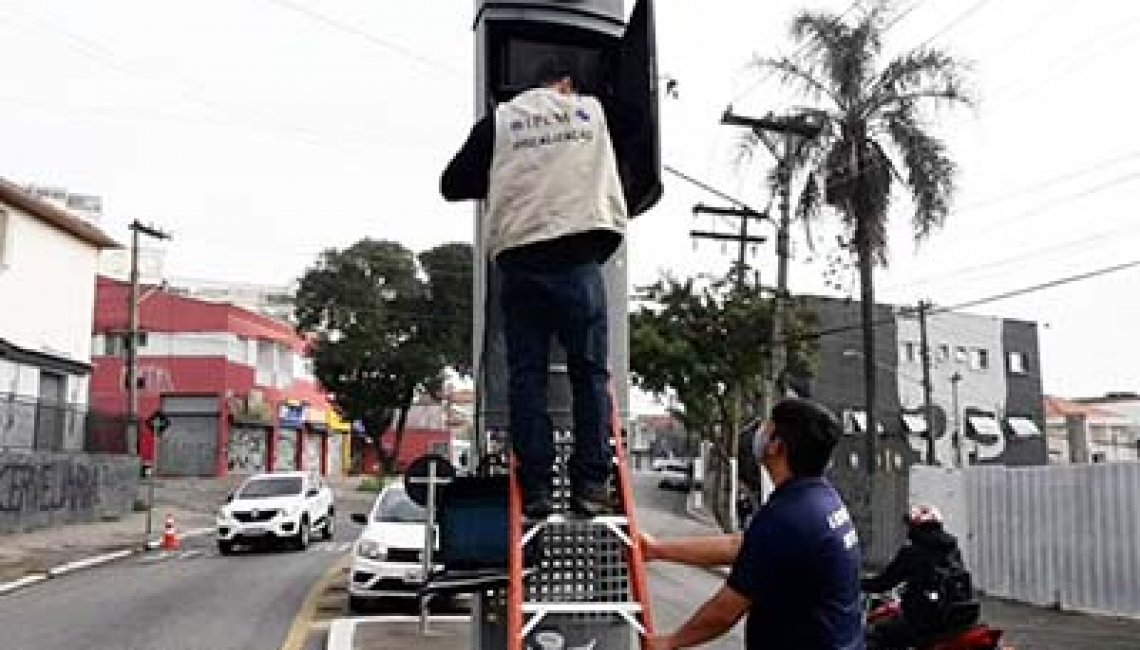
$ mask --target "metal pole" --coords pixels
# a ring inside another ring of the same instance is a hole
[[[772,338],[769,345],[771,364],[769,370],[771,377],[769,388],[769,404],[775,405],[782,387],[782,372],[786,363],[786,346],[783,339],[787,317],[785,301],[788,287],[788,262],[790,255],[789,247],[791,176],[793,136],[791,132],[785,132],[785,149],[779,163],[780,201],[780,217],[777,232],[777,286],[773,306]]]
[[[955,372],[950,379],[952,387],[952,397],[954,413],[954,442],[956,449],[956,458],[958,467],[964,467],[962,451],[961,430],[961,426],[958,393],[958,385],[962,378],[959,372]]]
[[[155,440],[153,457],[148,478],[148,493],[145,538],[149,542],[153,533],[153,523],[154,495],[158,461],[157,445],[158,447],[158,437],[152,429],[152,436]]]
[[[918,313],[920,329],[920,343],[923,378],[924,408],[924,416],[926,423],[927,453],[927,465],[936,465],[936,458],[932,394],[930,353],[928,341],[927,318],[928,311],[931,305],[927,302],[920,301],[918,307]]]
[[[136,456],[140,455],[140,445],[137,418],[137,355],[139,274],[138,263],[139,241],[139,230],[135,221],[131,226],[131,262],[127,308],[128,316],[128,329],[125,346],[126,356],[127,420],[128,451]]]
[[[436,462],[432,460],[428,464],[426,504],[426,516],[424,542],[422,557],[422,583],[426,585],[429,579],[433,565],[433,556],[435,536],[436,484],[437,471]],[[421,636],[428,632],[428,605],[431,599],[431,595],[419,597],[420,618],[419,627]]]

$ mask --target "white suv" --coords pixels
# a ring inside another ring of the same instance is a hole
[[[401,484],[390,484],[379,494],[368,515],[354,514],[353,521],[366,525],[354,547],[349,584],[349,607],[354,611],[366,611],[379,599],[386,597],[414,597],[423,581],[422,552],[424,547],[426,511],[410,499]]]
[[[305,472],[282,472],[255,475],[246,480],[217,512],[217,543],[220,554],[230,554],[236,544],[287,539],[296,550],[304,550],[308,545],[313,531],[319,531],[324,539],[333,539],[335,523],[335,510],[331,488],[323,483],[318,475]]]

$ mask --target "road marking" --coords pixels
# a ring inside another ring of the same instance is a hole
[[[48,579],[48,575],[44,574],[33,574],[8,583],[0,584],[0,595],[8,594],[29,585],[37,583],[42,581]]]
[[[133,554],[136,551],[129,549],[104,554],[72,562],[51,568],[47,571],[48,577],[58,577],[74,571],[102,564],[123,558]]]
[[[319,604],[328,584],[347,567],[350,558],[345,556],[333,564],[310,588],[298,612],[293,621],[282,645],[280,650],[299,650],[303,648]]]
[[[187,560],[202,554],[204,552],[200,550],[190,550],[182,553],[177,559],[183,560]]]

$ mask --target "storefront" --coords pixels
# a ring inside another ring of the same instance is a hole
[[[345,475],[346,465],[345,460],[349,442],[350,425],[340,417],[334,409],[330,408],[325,415],[328,428],[328,439],[326,447],[326,467],[328,476],[336,477]]]
[[[229,426],[227,446],[227,472],[231,474],[252,474],[267,471],[269,464],[269,444],[273,431],[273,423],[272,412],[260,391],[251,391],[247,394],[233,397],[228,400],[229,412]]]
[[[278,414],[277,433],[273,450],[273,460],[272,471],[288,471],[298,469],[298,464],[301,441],[301,432],[304,426],[305,403],[291,400],[279,403]]]
[[[324,461],[326,441],[328,429],[325,411],[309,407],[305,413],[302,446],[301,469],[318,472],[323,475],[327,472]]]

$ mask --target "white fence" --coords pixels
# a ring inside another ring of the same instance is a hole
[[[917,466],[912,469],[910,490],[912,502],[933,503],[943,509],[949,529],[959,537],[968,567],[973,571],[976,585],[989,595],[1067,609],[1126,616],[1140,616],[1140,463],[1125,463],[1014,468],[981,467],[953,470]]]

